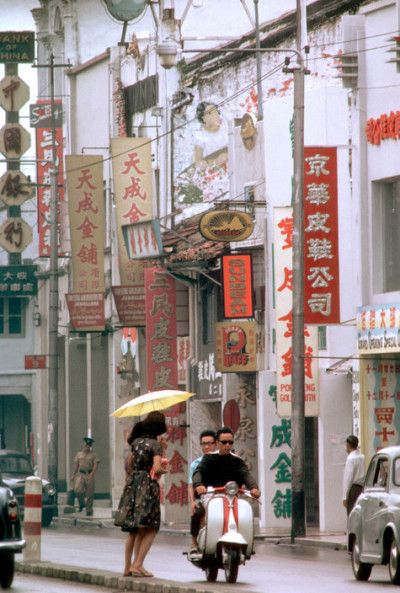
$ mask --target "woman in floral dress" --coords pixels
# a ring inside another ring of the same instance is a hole
[[[154,576],[143,567],[144,560],[160,527],[160,488],[157,478],[167,471],[162,460],[165,448],[165,441],[158,441],[157,437],[166,432],[165,416],[160,412],[151,412],[144,421],[135,424],[127,441],[131,446],[131,454],[127,463],[127,480],[118,510],[126,516],[120,529],[129,533],[125,548],[125,563],[124,576]],[[134,559],[131,565],[133,549],[135,549]]]

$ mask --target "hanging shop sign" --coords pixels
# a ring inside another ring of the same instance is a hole
[[[100,292],[104,290],[104,249],[105,245],[104,234],[105,224],[103,182],[103,164],[101,155],[66,155],[68,203],[70,226],[73,281],[74,292]]]
[[[39,101],[35,104],[30,104],[30,127],[35,128],[52,128],[52,106],[51,102]],[[62,127],[63,120],[62,117],[62,105],[61,101],[54,101],[54,123],[55,127]]]
[[[180,385],[187,385],[188,381],[188,366],[190,358],[190,336],[177,336],[177,361],[178,383]]]
[[[388,114],[383,114],[376,118],[368,118],[365,128],[365,134],[368,143],[375,145],[380,145],[382,141],[390,139],[396,140],[400,139],[400,111],[392,111]]]
[[[163,254],[163,249],[160,228],[160,224],[158,220],[155,220],[147,222],[122,226],[123,235],[126,249],[130,259],[138,259],[159,257]]]
[[[34,265],[12,265],[8,266],[0,266],[0,297],[18,297],[33,296],[37,295],[38,285],[36,274],[38,267]]]
[[[276,330],[277,384],[277,411],[280,416],[291,417],[292,388],[292,324],[293,292],[292,283],[293,240],[293,213],[291,207],[274,208],[274,262]],[[304,359],[305,385],[305,416],[318,416],[319,409],[318,358],[318,331],[316,326],[305,326],[304,331],[305,344]]]
[[[146,322],[147,386],[148,390],[167,389],[176,389],[178,384],[177,365],[176,305],[176,289],[175,280],[160,268],[152,267],[145,269],[145,288]]]
[[[83,332],[92,331],[104,331],[105,327],[104,304],[104,293],[74,293],[70,294],[66,294],[66,300],[69,312],[71,326],[74,330]]]
[[[337,164],[337,147],[304,147],[304,319],[307,324],[340,324],[339,260],[338,219]]]
[[[0,246],[4,248],[9,253],[22,253],[33,240],[32,229],[29,224],[19,217],[15,217],[13,218],[8,218],[0,227]]]
[[[51,127],[37,127],[36,132],[37,177],[38,189],[37,188],[38,209],[39,257],[50,257],[50,214],[51,192],[51,178],[53,151],[52,150],[52,131]],[[55,128],[55,136],[56,154],[58,170],[57,183],[57,201],[60,206],[58,214],[59,236],[59,244],[58,255],[62,257],[63,253],[60,245],[64,243],[63,239],[64,233],[63,225],[60,225],[60,216],[64,203],[64,196],[63,139],[62,128],[61,125]],[[62,105],[60,100],[55,101],[57,108],[61,109]],[[37,105],[43,105],[39,100]]]
[[[123,236],[122,227],[126,225],[147,222],[153,219],[153,212],[151,150],[151,141],[147,138],[133,138],[120,137],[111,139],[111,149],[113,170],[114,192],[114,198],[117,228],[119,269],[121,285],[144,286],[144,262],[129,259]]]
[[[9,170],[0,177],[0,199],[8,206],[20,206],[27,200],[33,197],[34,193],[34,188],[33,184],[29,183],[27,178],[20,170]]]
[[[35,47],[35,33],[31,31],[2,31],[0,34],[0,63],[33,63],[35,55],[34,49]]]
[[[381,305],[359,307],[357,311],[357,334],[358,352],[361,354],[375,354],[389,352],[400,352],[400,304],[387,304]]]
[[[18,159],[31,147],[31,140],[30,135],[25,128],[18,123],[7,123],[0,130],[0,151],[8,160]]]
[[[126,327],[136,327],[145,326],[145,294],[143,286],[113,286],[112,290],[119,320]]]
[[[0,106],[6,111],[18,111],[29,99],[30,92],[29,87],[18,75],[5,76],[0,82]]]
[[[25,355],[24,358],[24,369],[27,370],[33,370],[46,369],[46,355]]]
[[[231,322],[217,322],[215,326],[216,336],[216,368],[221,372],[256,372],[256,323],[253,321],[247,321],[241,322],[237,321]]]
[[[199,224],[199,230],[203,237],[211,241],[224,242],[234,242],[243,241],[250,237],[254,228],[254,222],[250,214],[241,211],[215,210],[204,214],[201,218]]]
[[[256,144],[257,132],[257,121],[252,113],[246,113],[241,117],[240,132],[240,136],[245,147],[249,151],[253,150]]]
[[[253,295],[252,268],[252,259],[250,254],[237,254],[233,255],[223,255],[221,259],[222,263],[223,291],[224,317],[228,319],[235,318],[246,318],[254,316]]]

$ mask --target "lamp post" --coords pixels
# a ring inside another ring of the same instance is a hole
[[[294,161],[293,168],[294,184],[293,207],[293,288],[292,387],[292,514],[291,537],[293,543],[296,536],[305,536],[305,506],[304,483],[305,466],[304,443],[305,431],[304,408],[304,237],[303,214],[304,156],[304,77],[306,71],[302,54],[301,41],[302,37],[301,0],[297,0],[297,35],[296,48],[268,48],[262,47],[244,48],[195,49],[183,50],[184,53],[248,53],[257,54],[258,52],[291,54],[296,56],[296,64],[290,67],[290,58],[286,58],[286,72],[292,72],[294,77]],[[178,44],[173,40],[167,40],[157,45],[157,52],[162,67],[169,69],[175,65],[178,52]]]

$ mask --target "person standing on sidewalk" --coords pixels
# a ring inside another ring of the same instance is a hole
[[[195,493],[193,487],[193,476],[204,455],[214,452],[216,447],[216,436],[213,430],[208,429],[200,432],[200,444],[202,451],[202,455],[194,460],[190,465],[188,481],[188,495],[191,507],[190,533],[192,538],[190,553],[194,553],[198,551],[197,544],[197,537],[200,530],[201,518],[205,511],[201,507],[199,498]]]
[[[94,480],[99,461],[92,449],[94,439],[90,437],[84,437],[85,446],[78,452],[74,460],[75,466],[71,480],[73,488],[78,500],[80,512],[86,505],[86,516],[93,516]]]
[[[363,489],[365,473],[365,458],[358,448],[359,442],[358,438],[354,435],[349,435],[346,440],[346,450],[348,454],[345,466],[343,480],[343,505],[346,509],[348,517],[357,500]]]

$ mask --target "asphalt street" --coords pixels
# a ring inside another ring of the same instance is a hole
[[[337,593],[362,592],[375,593],[382,592],[383,587],[394,587],[389,582],[387,569],[383,567],[374,568],[369,583],[356,582],[353,577],[349,557],[346,551],[340,550],[311,548],[298,545],[275,544],[263,541],[256,544],[256,554],[245,566],[240,568],[238,582],[234,585],[226,584],[221,570],[216,584],[207,583],[202,572],[191,565],[182,553],[189,546],[189,538],[181,535],[172,535],[160,533],[148,557],[146,565],[155,575],[157,579],[147,579],[155,583],[173,581],[194,589],[225,593],[234,590],[241,593]],[[121,576],[123,565],[123,551],[125,536],[116,529],[50,529],[43,530],[42,545],[42,560],[58,564],[109,571]],[[14,591],[34,592],[34,589],[26,588],[26,576],[17,575]],[[94,590],[84,585],[74,584],[74,590],[71,583],[70,591],[85,591]]]

